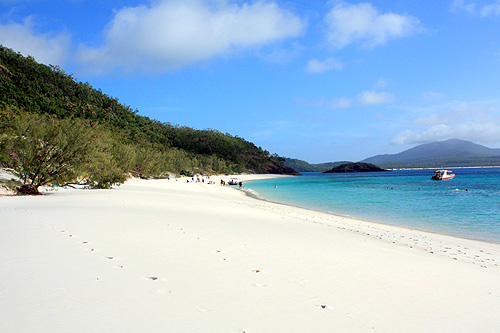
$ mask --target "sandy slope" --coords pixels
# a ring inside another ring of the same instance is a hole
[[[369,223],[257,200],[233,188],[171,180],[135,180],[112,190],[59,190],[40,197],[0,197],[0,314],[0,332],[356,332],[374,331],[379,332],[495,332],[500,326],[500,245],[484,243]]]

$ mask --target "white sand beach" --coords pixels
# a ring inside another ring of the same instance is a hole
[[[498,332],[500,325],[500,245],[469,240],[361,221],[255,199],[234,187],[219,186],[220,178],[212,177],[216,184],[188,183],[184,180],[132,180],[112,190],[84,190],[62,189],[34,197],[0,196],[0,332],[378,332]],[[239,176],[242,180],[264,176]]]

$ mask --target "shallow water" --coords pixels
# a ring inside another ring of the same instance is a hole
[[[430,180],[434,170],[401,170],[378,173],[327,174],[317,173],[305,173],[300,177],[292,177],[254,181],[245,184],[245,188],[258,192],[264,198],[331,213],[361,218],[388,224],[425,230],[497,243],[500,243],[500,168],[461,168],[453,170],[457,177],[447,181],[434,181]]]

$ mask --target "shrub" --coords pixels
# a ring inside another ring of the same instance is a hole
[[[98,162],[102,160],[103,149],[102,136],[98,129],[89,125],[86,121],[77,119],[68,119],[58,120],[50,118],[41,118],[26,117],[14,119],[13,127],[13,134],[10,140],[14,156],[13,166],[15,174],[20,178],[23,183],[38,190],[38,187],[43,185],[60,186],[77,183],[82,176],[93,175],[90,171],[99,167]],[[92,181],[95,186],[100,181]],[[105,166],[100,170],[108,171]]]

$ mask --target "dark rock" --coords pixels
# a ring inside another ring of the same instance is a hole
[[[270,161],[266,162],[261,165],[262,171],[259,172],[271,174],[294,175],[299,176],[301,175],[297,171],[290,167],[286,166],[281,163],[274,161]]]
[[[364,172],[379,172],[388,171],[377,166],[369,163],[363,163],[359,162],[357,163],[348,163],[337,166],[329,170],[324,172],[325,173],[343,173]]]

